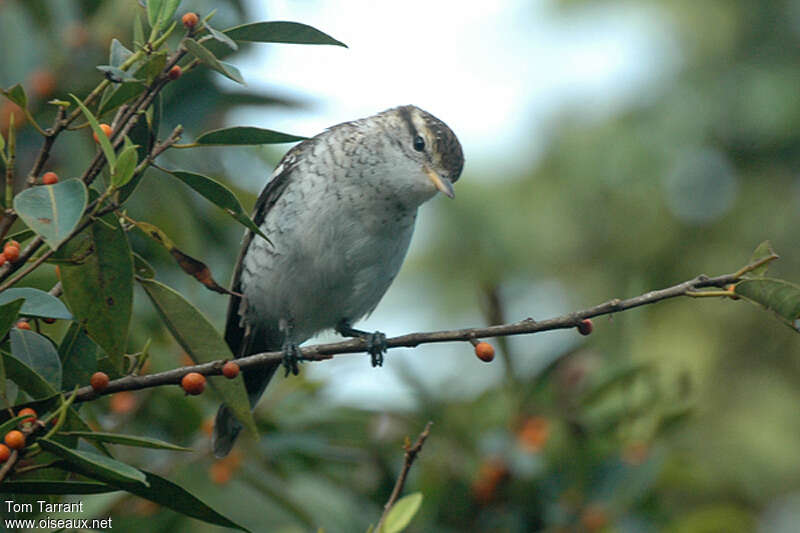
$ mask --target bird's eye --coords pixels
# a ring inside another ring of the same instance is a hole
[[[423,138],[421,136],[417,135],[414,139],[413,146],[415,150],[420,152],[424,150],[425,146],[425,142]]]

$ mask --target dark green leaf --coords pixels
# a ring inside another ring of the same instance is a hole
[[[74,99],[87,119],[94,133],[97,137],[102,150],[107,160],[109,166],[109,170],[113,172],[116,161],[115,152],[111,144],[109,137],[102,131],[96,118],[76,95],[72,94],[70,96]]]
[[[27,189],[14,196],[14,208],[25,223],[42,238],[51,248],[56,249],[64,240],[68,238],[80,221],[87,203],[87,189],[80,179],[69,179],[54,185],[43,185]]]
[[[25,392],[34,400],[39,400],[53,397],[58,391],[53,388],[51,384],[27,365],[15,357],[8,354],[2,353],[3,364],[8,378],[18,385],[19,389]]]
[[[66,461],[65,469],[76,472],[87,477],[111,484],[115,484],[121,482],[144,487],[148,486],[147,479],[144,473],[129,465],[105,456],[91,452],[71,449],[50,439],[42,438],[36,440],[45,451],[52,453]]]
[[[133,254],[134,264],[134,271],[136,276],[147,279],[153,278],[155,275],[155,271],[153,267],[142,257],[138,254],[134,252]]]
[[[67,331],[59,346],[58,351],[62,366],[62,389],[71,390],[77,385],[81,386],[88,383],[91,376],[97,369],[97,355],[98,347],[86,334],[77,322],[73,322]]]
[[[27,417],[21,416],[16,416],[0,424],[0,435],[5,435],[9,431],[13,429],[17,429],[18,426],[21,421]]]
[[[111,67],[119,67],[134,53],[123,45],[122,45],[120,41],[115,38],[113,38],[110,46],[109,63]]]
[[[15,103],[23,109],[27,107],[27,98],[23,88],[20,84],[17,84],[5,91],[3,91],[6,97],[10,100]]]
[[[136,167],[138,163],[137,156],[137,150],[138,146],[134,145],[130,145],[123,149],[118,158],[116,168],[111,177],[111,183],[114,188],[119,188],[127,184],[133,176]]]
[[[36,317],[62,319],[69,320],[73,318],[71,314],[62,301],[48,293],[38,289],[26,287],[20,288],[11,288],[4,291],[0,292],[0,306],[18,299],[24,299],[25,301],[20,311],[21,315]]]
[[[233,357],[227,344],[206,317],[174,290],[154,280],[139,280],[167,327],[178,342],[194,361],[200,363]],[[211,382],[212,387],[217,391],[236,417],[256,436],[257,433],[241,374],[234,379],[227,379]]]
[[[121,490],[103,483],[82,481],[49,481],[45,480],[29,481],[11,481],[5,480],[0,485],[0,493],[9,494],[31,494],[54,495],[89,494],[94,494],[112,492]]]
[[[36,235],[33,231],[29,229],[24,229],[26,230],[21,230],[11,234],[8,237],[9,240],[15,240],[19,242],[23,242]]]
[[[757,279],[746,279],[736,284],[733,290],[736,294],[748,300],[759,304],[775,313],[778,318],[797,331],[800,331],[800,286],[779,279],[759,278]]]
[[[309,44],[347,46],[343,43],[312,27],[301,23],[282,21],[270,21],[245,24],[225,30],[224,33],[233,39],[239,41],[278,43]]]
[[[12,325],[16,322],[20,310],[24,303],[24,299],[21,298],[9,301],[5,298],[2,299],[8,303],[0,304],[0,338],[3,338],[10,329]],[[4,296],[1,292],[0,296]],[[0,383],[0,387],[2,387],[2,383]]]
[[[244,85],[244,81],[237,69],[229,69],[215,57],[213,53],[191,38],[185,38],[182,45],[193,55],[203,63],[232,80]]]
[[[98,113],[99,117],[110,111],[127,102],[142,93],[146,89],[145,85],[139,82],[129,82],[120,84],[110,92],[110,96],[101,103]]]
[[[258,227],[246,213],[233,192],[223,185],[210,177],[198,174],[180,170],[168,172],[182,181],[205,198],[224,210],[236,220],[247,228],[268,240]]]
[[[298,136],[261,128],[253,127],[243,127],[239,126],[208,131],[200,135],[196,141],[197,144],[208,145],[248,145],[271,144],[294,142],[305,140],[307,138]]]
[[[87,249],[91,251],[80,264],[61,264],[61,278],[65,299],[81,325],[86,328],[87,333],[106,353],[117,369],[122,369],[132,311],[133,295],[133,261],[126,233],[121,227],[116,216],[108,214],[68,243],[60,253],[68,257],[74,251]]]
[[[73,431],[71,432],[62,432],[60,435],[72,436],[109,443],[140,447],[189,452],[194,451],[193,449],[176,445],[160,440],[152,438],[124,435],[109,433]]]
[[[233,50],[238,50],[238,45],[229,37],[224,33],[217,30],[213,28],[206,22],[205,26],[208,31],[213,38],[229,47]]]
[[[33,331],[14,328],[10,332],[11,349],[13,357],[23,362],[51,385],[56,390],[61,390],[62,374],[61,362],[55,349],[50,341],[45,337]]]
[[[406,528],[418,511],[422,503],[423,495],[420,491],[405,496],[396,501],[388,513],[379,533],[399,533]]]

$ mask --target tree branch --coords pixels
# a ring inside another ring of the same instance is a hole
[[[584,310],[540,321],[528,318],[518,322],[485,327],[412,333],[386,339],[386,347],[415,347],[421,344],[457,341],[471,341],[475,339],[535,333],[545,331],[578,327],[583,319],[610,314],[676,297],[695,295],[698,289],[713,287],[719,288],[740,281],[746,274],[779,257],[773,254],[744,267],[736,272],[714,277],[700,275],[695,278],[667,288],[648,292],[639,296],[627,299],[614,299]],[[225,360],[217,360],[197,365],[182,367],[154,374],[139,376],[127,376],[111,381],[103,391],[98,393],[88,386],[78,389],[75,401],[91,401],[101,396],[125,390],[138,390],[170,384],[178,384],[184,375],[190,372],[197,372],[206,376],[221,375]],[[300,349],[302,359],[306,361],[319,361],[333,358],[336,354],[365,353],[367,345],[364,339],[357,338],[344,341],[313,345]],[[283,352],[277,351],[256,354],[236,359],[237,364],[244,370],[283,361]]]
[[[404,446],[405,452],[403,467],[389,498],[384,506],[384,510],[374,531],[380,533],[382,527],[389,512],[401,494],[409,471],[418,454],[421,450],[424,443],[429,434],[430,428],[433,422],[429,421],[413,445],[407,444]]]

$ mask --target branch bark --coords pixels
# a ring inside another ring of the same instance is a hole
[[[746,266],[733,273],[712,277],[700,275],[692,279],[667,288],[656,290],[628,299],[613,299],[593,307],[568,314],[540,321],[528,318],[518,322],[484,327],[411,333],[386,339],[387,348],[415,347],[421,344],[460,341],[471,341],[475,339],[537,333],[551,330],[575,328],[585,319],[619,312],[668,299],[684,296],[694,297],[702,293],[697,290],[710,287],[719,288],[738,282],[749,272],[777,258],[776,254],[772,254]],[[98,393],[88,386],[78,389],[75,401],[91,401],[101,396],[125,390],[137,390],[171,384],[179,384],[183,376],[190,372],[197,372],[206,376],[221,375],[225,360],[217,360],[197,365],[182,367],[154,374],[139,376],[127,376],[111,381],[106,389]],[[357,338],[339,342],[319,344],[301,348],[301,358],[306,361],[323,361],[340,354],[365,353],[367,345],[364,339]],[[282,361],[283,353],[279,351],[261,353],[237,359],[237,364],[244,370]]]

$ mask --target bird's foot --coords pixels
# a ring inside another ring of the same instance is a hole
[[[377,367],[382,366],[384,361],[384,356],[388,348],[385,334],[379,331],[372,332],[372,333],[352,328],[347,321],[342,320],[336,328],[336,331],[343,336],[361,338],[366,342],[366,351],[370,354],[372,367]]]
[[[293,342],[287,341],[282,347],[283,357],[282,364],[285,370],[285,377],[290,374],[297,375],[299,374],[299,368],[298,363],[303,360],[298,345]]]

